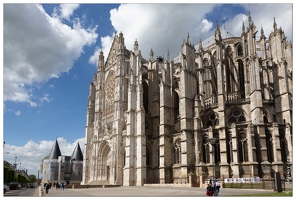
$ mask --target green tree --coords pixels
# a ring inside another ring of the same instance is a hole
[[[36,182],[37,179],[35,175],[31,174],[30,176],[29,174],[29,182],[33,183]]]

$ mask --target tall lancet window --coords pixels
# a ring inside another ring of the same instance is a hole
[[[243,56],[243,49],[240,43],[237,47],[237,56]]]
[[[273,139],[271,134],[269,130],[266,130],[265,135],[266,133],[266,144],[267,150],[268,162],[272,163],[274,161],[273,148]]]
[[[210,151],[209,147],[210,143],[209,142],[208,135],[206,134],[204,134],[203,139],[203,146],[202,153],[203,151],[202,157],[202,161],[205,163],[210,163]]]
[[[174,164],[180,164],[181,162],[181,140],[179,139],[177,139],[174,146]]]
[[[246,133],[242,131],[242,132],[239,133],[238,138],[238,145],[239,155],[238,153],[239,158],[239,162],[247,162],[248,160],[248,153],[247,140]]]
[[[239,89],[241,98],[244,99],[245,97],[245,79],[244,72],[244,68],[242,60],[238,60],[238,64],[239,78]]]

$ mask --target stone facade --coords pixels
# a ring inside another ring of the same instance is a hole
[[[200,178],[249,177],[259,177],[264,178],[273,177],[275,172],[280,172],[283,178],[286,174],[287,170],[292,164],[292,45],[286,41],[284,33],[274,19],[274,30],[267,39],[262,28],[258,39],[256,27],[249,14],[248,28],[243,24],[241,37],[232,36],[224,27],[216,27],[215,35],[195,46],[191,43],[189,35],[183,43],[179,56],[171,60],[168,52],[167,57],[155,57],[152,49],[148,60],[142,57],[138,42],[135,41],[133,51],[126,49],[123,34],[116,34],[106,61],[102,52],[99,54],[98,69],[89,88],[83,171],[83,185],[92,183],[131,186],[140,186],[146,184],[188,183],[189,179],[196,183]]]
[[[50,153],[48,157],[48,158],[43,160],[43,166],[42,175],[43,173],[42,183],[51,182],[51,183],[58,182],[64,182],[68,184],[70,183],[73,184],[73,183],[80,184],[82,180],[83,162],[83,155],[78,142],[71,156],[63,156],[61,153],[57,140],[56,140]]]

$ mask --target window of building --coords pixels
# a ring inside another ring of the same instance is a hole
[[[179,139],[177,139],[174,146],[174,164],[180,164],[181,162],[181,140]]]

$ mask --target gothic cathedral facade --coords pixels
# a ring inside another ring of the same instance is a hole
[[[133,51],[126,49],[123,34],[116,34],[106,61],[102,52],[99,54],[98,69],[90,84],[88,100],[82,184],[92,183],[131,186],[141,186],[147,183],[177,183],[188,180],[188,176],[220,179],[224,177],[234,178],[251,177],[272,178],[277,171],[284,178],[288,169],[292,164],[292,45],[288,42],[282,29],[277,27],[275,19],[272,33],[267,38],[262,28],[259,37],[249,13],[248,28],[243,23],[241,37],[236,37],[227,32],[224,26],[220,27],[216,24],[215,34],[194,47],[189,38],[183,42],[179,56],[171,60],[169,53],[166,57],[155,57],[152,48],[149,60],[142,57],[138,42],[135,41]]]

